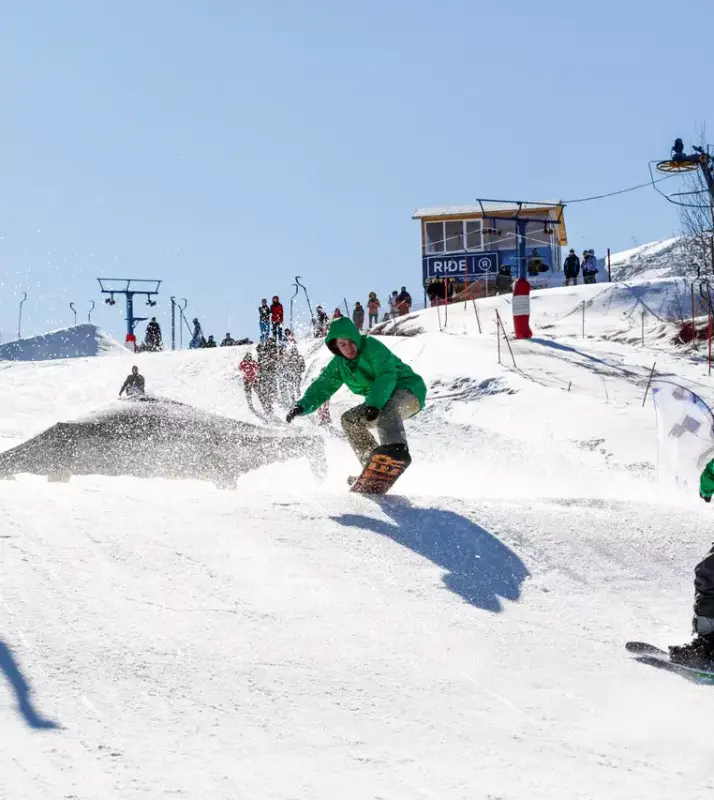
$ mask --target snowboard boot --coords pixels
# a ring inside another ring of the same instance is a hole
[[[714,670],[714,635],[703,635],[699,634],[690,643],[679,646],[669,646],[670,662],[695,669]]]

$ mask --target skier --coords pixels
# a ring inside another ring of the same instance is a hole
[[[334,356],[327,366],[309,387],[285,418],[290,423],[295,417],[313,412],[321,406],[344,384],[356,394],[365,396],[364,403],[351,408],[342,415],[341,421],[344,432],[361,465],[365,467],[378,444],[368,428],[376,426],[381,445],[392,445],[395,457],[402,458],[408,456],[408,446],[403,421],[416,414],[423,408],[427,390],[423,379],[376,338],[360,334],[353,323],[347,317],[332,321],[325,343]]]
[[[565,286],[573,285],[577,285],[577,280],[580,269],[580,260],[573,249],[570,249],[569,254],[564,263]]]
[[[145,380],[143,376],[139,374],[138,366],[132,366],[131,372],[123,383],[119,393],[119,398],[126,391],[127,397],[145,393]]]
[[[336,307],[332,318],[333,320],[338,319],[343,317],[342,313],[339,307]]]
[[[370,292],[368,299],[368,314],[369,328],[377,324],[378,320],[379,310],[381,304],[375,292]]]
[[[149,323],[147,324],[145,334],[145,341],[146,349],[154,351],[162,350],[162,336],[160,327],[155,317],[152,317]]]
[[[217,343],[216,343],[213,335],[209,335],[208,340],[204,343],[202,345],[203,347],[208,348],[215,348],[217,347]]]
[[[361,332],[364,325],[364,320],[365,316],[364,312],[364,308],[359,301],[356,301],[352,316],[353,321],[359,332]]]
[[[229,346],[233,346],[237,343],[231,336],[231,335],[228,331],[222,341],[220,346],[223,347]]]
[[[201,326],[198,318],[194,318],[192,322],[194,327],[193,330],[192,338],[189,344],[189,349],[195,349],[201,347],[203,336]]]
[[[282,328],[284,320],[284,310],[278,296],[274,296],[270,308],[272,328],[272,334],[275,339],[279,341],[282,340]]]
[[[265,342],[269,338],[270,330],[270,309],[267,303],[267,299],[263,298],[258,309],[259,316],[260,336],[260,341]]]

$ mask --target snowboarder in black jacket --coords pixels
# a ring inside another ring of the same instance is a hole
[[[145,390],[145,381],[144,377],[140,375],[137,366],[133,366],[130,374],[124,382],[119,393],[120,398],[125,391],[128,396],[139,394],[144,394]]]

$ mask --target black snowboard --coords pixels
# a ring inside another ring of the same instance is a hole
[[[636,661],[664,670],[678,674],[699,683],[709,683],[714,684],[714,664],[711,671],[704,669],[685,666],[671,661],[668,652],[649,643],[637,641],[629,641],[625,646],[628,651],[635,656]]]
[[[351,486],[350,492],[378,495],[383,495],[389,490],[408,467],[411,462],[410,456],[406,452],[406,456],[395,457],[393,448],[389,445],[377,447],[372,451],[369,462],[355,482]]]

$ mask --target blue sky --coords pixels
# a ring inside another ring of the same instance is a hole
[[[0,131],[0,328],[4,342],[16,335],[18,300],[25,289],[24,336],[71,323],[70,300],[85,319],[90,300],[98,301],[93,320],[123,339],[122,307],[101,304],[96,277],[160,278],[165,282],[155,312],[168,332],[170,294],[189,299],[188,314],[200,316],[206,333],[255,336],[257,301],[277,293],[287,302],[295,274],[303,276],[313,300],[330,306],[420,283],[419,231],[410,214],[417,206],[468,202],[475,197],[534,200],[571,199],[612,191],[648,180],[647,161],[666,156],[675,135],[693,143],[702,124],[714,129],[714,113],[706,84],[712,59],[700,32],[714,28],[714,3],[696,0],[681,11],[689,23],[677,25],[674,5],[657,0],[479,3],[469,0],[424,1],[248,0],[125,0],[121,3],[74,0],[7,0],[0,29],[0,101],[4,119]],[[678,233],[677,211],[650,188],[608,200],[572,205],[565,212],[572,247],[617,250]]]

